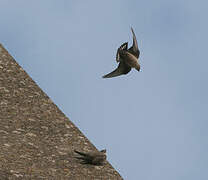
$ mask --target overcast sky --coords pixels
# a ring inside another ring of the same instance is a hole
[[[93,0],[86,1],[74,0],[37,0],[33,1],[23,0],[14,1],[0,0],[0,41],[9,52],[53,101],[87,137],[99,149],[106,148],[109,161],[113,166],[126,180],[208,180],[207,170],[208,164],[208,71],[207,47],[208,37],[208,2],[204,0],[151,0],[141,1],[107,0],[103,1]],[[112,71],[117,67],[115,57],[117,48],[124,42],[128,41],[130,46],[132,42],[131,25],[134,29],[140,50],[141,72],[133,70],[125,76],[109,79],[102,79],[103,75]]]

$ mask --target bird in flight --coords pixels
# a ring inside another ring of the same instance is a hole
[[[117,52],[116,56],[116,60],[119,64],[117,68],[113,71],[110,73],[103,76],[103,78],[110,78],[122,75],[124,75],[131,71],[131,68],[135,68],[136,70],[140,71],[140,63],[139,65],[138,60],[140,53],[140,51],[139,51],[137,42],[135,34],[133,30],[133,28],[131,28],[131,29],[133,36],[133,44],[128,50],[128,42],[123,43],[118,49]]]
[[[98,165],[102,165],[103,163],[106,159],[106,149],[99,151],[86,152],[82,152],[75,150],[73,151],[81,156],[75,158],[80,159],[84,162],[83,163],[87,164]]]

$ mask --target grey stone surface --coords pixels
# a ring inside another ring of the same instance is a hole
[[[103,166],[95,166],[87,164],[81,164],[74,156],[74,149],[77,149],[85,151],[95,151],[96,149],[91,143],[79,130],[59,109],[28,75],[15,61],[4,48],[1,44],[0,47],[0,150],[0,177],[3,179],[79,179],[88,179],[92,180],[97,179],[123,179],[114,168],[106,161]]]

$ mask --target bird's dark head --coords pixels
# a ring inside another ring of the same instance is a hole
[[[135,69],[138,71],[140,71],[140,66],[139,63]]]

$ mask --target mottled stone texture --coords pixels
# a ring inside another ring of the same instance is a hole
[[[120,175],[116,172],[107,161],[104,166],[97,166],[82,164],[75,158],[74,149],[82,150],[86,151],[91,150],[97,150],[79,130],[58,108],[50,99],[15,61],[0,44],[0,179],[39,179],[37,180],[46,179],[76,179],[84,180],[87,179],[92,180],[101,179],[105,180],[122,179]]]

